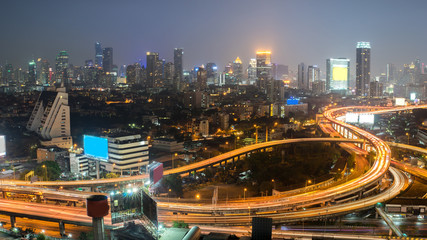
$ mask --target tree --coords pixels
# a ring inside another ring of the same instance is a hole
[[[41,234],[37,235],[37,240],[46,240],[46,236],[44,234],[40,233]]]
[[[355,153],[353,153],[348,157],[347,162],[347,168],[350,169],[354,168],[355,164],[355,155],[356,157]]]
[[[188,228],[188,224],[183,221],[173,221],[173,227],[176,228]]]
[[[52,181],[53,180],[57,180],[62,172],[57,162],[53,161],[45,161],[39,164],[38,164],[34,171],[34,174],[41,177],[41,178],[46,179],[46,175],[47,175],[47,179]]]
[[[170,175],[164,176],[162,181],[164,185],[167,189],[171,189],[177,196],[182,196],[183,194],[182,179],[180,175],[178,174],[174,174]]]
[[[109,179],[107,178],[117,178],[120,176],[118,174],[114,173],[107,173],[105,177],[105,178]]]

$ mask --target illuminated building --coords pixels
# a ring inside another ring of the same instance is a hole
[[[266,89],[267,85],[267,81],[270,80],[271,76],[271,51],[260,51],[256,52],[256,58],[257,82],[257,86],[262,90]]]
[[[310,65],[312,66],[308,66],[307,71],[307,84],[306,88],[310,90],[314,89],[312,87],[312,85],[313,83],[320,80],[320,68],[316,65]]]
[[[394,83],[396,79],[396,69],[394,65],[394,64],[389,63],[388,65],[387,63],[386,70],[386,82],[389,83]]]
[[[65,88],[60,88],[55,91],[42,91],[32,112],[30,119],[27,124],[27,129],[37,133],[42,139],[42,145],[47,146],[56,146],[62,148],[68,148],[72,147],[72,138],[70,135],[70,109],[68,103],[68,95],[65,91]]]
[[[147,74],[146,81],[145,87],[153,88],[160,82],[161,76],[161,62],[159,59],[159,54],[155,52],[147,52],[146,55],[146,76]]]
[[[306,78],[305,65],[304,63],[300,63],[299,65],[298,63],[298,89],[306,89],[307,87]]]
[[[1,82],[4,84],[12,84],[14,82],[18,82],[19,78],[16,76],[17,74],[14,75],[14,70],[12,64],[6,64],[4,69],[3,70],[2,74],[3,74],[0,78],[1,81],[1,77],[3,81]]]
[[[174,81],[173,83],[175,71],[174,70],[174,64],[171,62],[167,62],[164,66],[164,77],[167,86],[172,86],[173,89],[174,87]]]
[[[326,65],[326,87],[327,91],[344,94],[347,92],[349,86],[350,66],[350,60],[345,58],[338,58],[336,59],[332,58],[327,60]]]
[[[217,65],[214,63],[211,62],[206,64],[207,78],[208,85],[209,84],[213,84],[217,85]]]
[[[103,49],[103,54],[102,65],[105,73],[106,72],[112,72],[113,70],[113,48],[109,47]]]
[[[233,62],[232,68],[233,70],[234,80],[234,84],[240,84],[243,78],[243,71],[242,62],[238,56]]]
[[[276,64],[272,64],[272,76],[274,80],[282,80],[287,78],[289,72],[288,71],[288,66],[286,65]]]
[[[257,76],[256,63],[257,65],[256,59],[252,59],[254,58],[250,59],[249,65],[247,70],[248,78],[249,82],[254,82],[256,80]]]
[[[56,82],[60,83],[64,83],[67,81],[68,77],[69,58],[69,54],[65,51],[61,51],[57,56],[56,58],[55,67],[55,76]]]
[[[95,45],[95,66],[98,67],[102,67],[103,61],[103,52],[102,47],[100,42],[96,42]]]
[[[203,67],[199,67],[198,71],[197,72],[197,81],[196,86],[197,84],[197,90],[199,91],[203,91],[207,89],[207,72]]]
[[[383,84],[378,81],[374,81],[370,82],[370,97],[378,97],[382,96],[383,90]]]
[[[359,96],[369,96],[370,80],[370,44],[369,42],[359,42],[357,43],[356,54],[356,95]]]
[[[29,62],[28,75],[28,84],[31,85],[36,85],[36,64],[34,60],[33,60]]]
[[[174,51],[174,61],[175,81],[174,85],[178,91],[181,87],[180,86],[184,79],[183,68],[183,55],[184,53],[182,48],[175,48]]]
[[[44,85],[48,84],[49,80],[49,64],[47,60],[47,59],[38,58],[36,64],[37,67],[35,68],[37,69],[36,73],[37,79],[37,84]]]

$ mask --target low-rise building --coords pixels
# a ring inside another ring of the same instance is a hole
[[[157,138],[152,141],[152,148],[157,150],[171,153],[176,152],[180,152],[184,150],[184,142],[177,142],[176,140],[167,138]]]

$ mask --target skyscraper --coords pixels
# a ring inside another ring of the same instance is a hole
[[[104,70],[104,72],[112,72],[113,70],[113,48],[109,47],[103,49],[102,61],[102,65]]]
[[[240,58],[238,56],[233,62],[232,68],[233,70],[233,74],[235,79],[234,83],[236,84],[240,84],[243,78],[243,71],[242,62]]]
[[[159,64],[159,54],[155,52],[147,52],[146,55],[146,68],[147,82],[146,87],[150,88],[155,87],[156,83],[161,76],[161,68],[161,64]]]
[[[98,67],[102,67],[103,61],[103,50],[100,42],[96,42],[95,45],[95,66]]]
[[[299,65],[298,63],[298,89],[306,89],[307,87],[306,79],[306,75],[305,64],[304,63],[300,63]]]
[[[369,96],[370,82],[370,48],[370,43],[368,42],[359,42],[357,43],[356,54],[356,95],[359,96]]]
[[[167,62],[164,66],[164,74],[165,84],[168,86],[172,86],[170,87],[175,88],[174,85],[174,80],[173,82],[174,76],[174,72],[175,72],[174,68],[174,64],[171,62]]]
[[[43,85],[48,84],[49,76],[49,64],[47,60],[47,59],[38,58],[36,64],[36,74],[37,84],[39,84]]]
[[[309,65],[307,69],[307,84],[306,88],[309,90],[312,90],[312,86],[313,82],[321,80],[320,79],[320,70],[318,66],[316,65]]]
[[[207,78],[209,80],[207,80],[209,84],[213,84],[217,85],[217,65],[214,63],[211,62],[206,64]]]
[[[256,59],[252,58],[253,59],[250,59],[249,65],[247,70],[248,78],[249,83],[255,81],[257,76],[256,73],[257,75],[256,66]]]
[[[196,86],[197,84],[197,89],[198,91],[202,91],[206,90],[207,86],[207,72],[202,65],[198,70],[197,73],[197,81]]]
[[[260,89],[265,90],[266,88],[267,82],[271,77],[271,51],[258,51],[256,53],[257,82],[257,85]]]
[[[394,64],[389,63],[389,64],[386,65],[386,81],[388,84],[393,83],[395,82],[396,78],[396,70]]]
[[[184,53],[182,48],[175,48],[174,51],[174,60],[175,78],[175,83],[177,86],[175,87],[179,88],[179,83],[180,85],[183,80],[183,55]]]
[[[31,85],[36,85],[36,62],[33,60],[29,62],[28,77],[28,84]]]
[[[66,51],[62,51],[57,55],[55,65],[55,76],[56,82],[61,83],[68,80],[68,75],[69,59],[69,55]]]
[[[346,94],[347,90],[349,86],[350,66],[350,60],[345,58],[338,58],[336,59],[332,58],[327,60],[326,65],[326,87],[327,91],[329,91],[337,93]]]

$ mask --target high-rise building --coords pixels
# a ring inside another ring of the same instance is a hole
[[[312,85],[315,81],[319,81],[320,79],[320,68],[316,65],[309,65],[307,69],[307,84],[306,89],[311,90],[312,90]]]
[[[326,76],[327,74],[326,83],[326,87],[327,91],[329,91],[337,93],[346,94],[349,86],[350,68],[350,60],[345,58],[336,58],[338,59],[330,58],[332,59],[327,59],[326,64]]]
[[[390,63],[386,65],[386,81],[388,84],[393,83],[395,83],[396,77],[396,69],[394,65]]]
[[[37,84],[43,85],[48,84],[49,80],[49,63],[47,60],[47,59],[38,58],[36,64],[36,66]]]
[[[256,59],[252,58],[253,59],[250,59],[249,65],[247,71],[248,76],[248,80],[249,82],[253,82],[256,81],[257,77],[257,70],[256,65],[257,67],[257,63]]]
[[[287,78],[288,74],[289,74],[288,67],[287,65],[277,64],[272,64],[272,76],[274,80],[282,80],[286,78]]]
[[[271,78],[271,51],[259,51],[257,52],[256,53],[256,59],[257,79],[257,85],[260,89],[265,90],[267,85],[267,81]]]
[[[156,82],[157,82],[157,79],[161,77],[161,70],[159,67],[159,54],[155,52],[147,52],[146,55],[146,66],[147,82],[146,87],[150,88],[154,87]]]
[[[62,51],[57,55],[56,59],[55,68],[55,76],[56,82],[61,83],[65,83],[68,79],[69,58],[69,53],[68,55],[67,51]]]
[[[3,84],[11,84],[15,82],[18,82],[18,80],[17,76],[14,76],[14,70],[12,64],[9,63],[8,65],[7,63],[3,69],[2,76],[1,75],[0,80],[2,77],[3,81],[0,81],[1,82],[3,82]]]
[[[299,65],[298,63],[298,89],[305,89],[307,88],[307,84],[306,75],[305,65],[304,63],[300,63]]]
[[[164,66],[164,73],[165,85],[170,86],[173,88],[175,88],[174,85],[174,72],[175,74],[174,68],[174,64],[171,62],[167,62]]]
[[[174,51],[174,62],[175,76],[177,85],[182,84],[180,83],[184,80],[183,77],[183,55],[184,53],[182,48],[175,48]],[[177,86],[178,88],[180,87],[178,86]]]
[[[359,96],[369,96],[370,82],[370,59],[371,47],[369,42],[359,42],[357,43],[356,54],[356,95]]]
[[[27,124],[27,129],[35,132],[41,137],[43,146],[56,146],[62,148],[68,148],[72,147],[72,139],[70,135],[70,109],[68,105],[68,95],[65,91],[65,88],[60,88],[55,91],[43,91],[40,95],[31,115],[30,119]]]
[[[232,70],[233,68],[234,82],[236,84],[240,84],[242,82],[243,78],[243,68],[241,59],[238,57],[233,61]]]
[[[103,50],[100,42],[96,42],[95,45],[95,66],[98,67],[102,67],[103,65]]]
[[[203,91],[207,89],[207,72],[202,66],[198,68],[197,75],[197,81],[196,86],[197,84],[197,90],[199,91]]]
[[[28,79],[28,84],[31,85],[36,85],[36,62],[33,60],[29,62],[28,75],[29,76]]]
[[[373,81],[371,82],[370,83],[370,97],[378,97],[382,96],[383,90],[383,84],[381,82],[377,81]]]
[[[113,48],[109,47],[103,49],[102,66],[103,66],[104,72],[112,72],[113,70]]]
[[[207,78],[208,85],[209,84],[213,84],[217,85],[217,65],[214,63],[211,62],[206,64]]]

